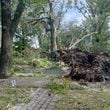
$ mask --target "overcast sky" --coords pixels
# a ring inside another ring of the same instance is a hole
[[[80,24],[82,20],[83,19],[84,19],[83,15],[82,14],[78,12],[79,11],[73,8],[71,9],[69,9],[65,15],[63,19],[62,23],[68,23],[70,21],[76,21]]]
[[[65,15],[63,19],[62,24],[67,23],[70,21],[75,21],[79,23],[79,25],[82,21],[82,19],[84,19],[83,15],[80,13],[79,12],[75,7],[74,9],[74,1],[72,4],[73,8],[69,9]],[[66,4],[68,0],[65,0]],[[85,0],[83,0],[83,4],[84,2],[85,4]],[[82,1],[82,0],[78,0],[81,1]]]

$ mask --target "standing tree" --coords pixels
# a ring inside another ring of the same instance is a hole
[[[52,1],[51,0],[47,1],[49,2],[49,6],[50,10],[49,19],[50,28],[51,38],[51,58],[54,56],[55,52],[57,49],[56,38],[56,34],[55,29],[56,31],[53,17],[53,8]]]
[[[41,5],[41,8],[39,4],[39,7],[40,11],[39,9],[37,13],[37,11],[33,11],[31,14],[31,18],[29,22],[31,24],[38,27],[40,27],[43,28],[39,30],[43,30],[40,32],[43,33],[44,36],[48,36],[50,37],[48,43],[48,45],[50,40],[50,46],[47,47],[50,47],[51,55],[51,59],[53,56],[53,58],[55,57],[55,53],[57,49],[57,41],[58,37],[57,36],[60,29],[61,23],[61,21],[63,17],[66,12],[67,9],[65,9],[65,4],[64,0],[60,1],[61,0],[57,1],[53,0],[48,0],[48,3],[44,4]],[[41,42],[42,41],[40,40],[44,38],[40,35],[39,37],[38,35],[40,43],[41,45],[39,46],[43,45],[44,44],[42,43],[46,41]],[[41,36],[42,38],[40,38]],[[36,7],[35,8],[36,10]],[[41,26],[42,24],[42,27]]]
[[[92,45],[90,46],[93,48],[90,48],[94,51],[102,51],[102,44],[104,48],[105,45],[104,40],[106,39],[107,41],[108,37],[107,38],[106,33],[108,29],[109,19],[108,21],[110,14],[110,8],[109,3],[110,5],[110,0],[85,0],[85,3],[84,1],[76,0],[75,1],[75,5],[76,9],[78,9],[81,14],[82,12],[83,17],[84,15],[85,20],[83,21],[83,25],[86,25],[87,28],[88,26],[87,31],[90,33],[97,32],[97,35],[92,35],[90,36],[92,40],[91,41]]]
[[[10,70],[12,65],[12,55],[13,51],[12,53],[13,48],[12,47],[13,41],[13,37],[15,32],[20,19],[25,7],[25,3],[24,0],[19,0],[19,2],[16,9],[14,14],[12,18],[11,13],[11,0],[1,0],[1,17],[2,33],[2,40],[1,49],[0,64],[0,78],[4,78],[8,75],[9,75]]]

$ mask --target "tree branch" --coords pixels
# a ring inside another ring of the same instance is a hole
[[[24,0],[19,0],[19,2],[14,14],[14,17],[11,21],[11,29],[10,27],[11,30],[10,31],[13,37],[15,30],[16,32],[16,29],[21,17],[25,7],[25,3]]]
[[[46,19],[47,20],[49,20],[49,17],[41,17],[43,18],[34,19],[29,21],[29,20],[28,18],[28,22],[25,23],[29,23],[33,25],[38,24],[36,23],[41,22]]]
[[[85,35],[80,39],[77,40],[73,45],[69,47],[69,49],[74,48],[76,48],[74,47],[84,39],[89,36],[94,35],[92,34],[97,34],[97,32],[92,32],[92,33]]]
[[[101,31],[106,20],[107,16],[105,16],[103,20],[102,19],[102,23],[99,25],[98,32],[99,33],[101,33]]]
[[[76,4],[76,7],[85,18],[88,19],[88,18],[78,6]]]

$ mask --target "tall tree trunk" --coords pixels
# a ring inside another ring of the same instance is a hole
[[[48,0],[50,9],[50,18],[49,16],[50,20],[50,26],[51,30],[50,28],[51,36],[51,57],[52,59],[55,55],[55,53],[57,49],[56,36],[55,24],[54,21],[53,16],[53,12],[52,1],[50,0]]]
[[[23,0],[20,0],[14,15],[14,19],[12,21],[11,18],[11,0],[1,0],[1,17],[2,21],[1,19],[2,27],[2,38],[1,49],[0,64],[0,78],[6,78],[10,73],[10,72],[12,65],[13,47],[12,49],[13,40],[13,37],[15,32],[21,16],[25,6]]]
[[[11,12],[10,8],[11,0],[1,0],[1,17],[2,21],[1,19],[2,27],[2,39],[1,50],[0,65],[0,78],[5,78],[6,76],[6,72],[7,74],[9,73],[9,69],[11,66],[11,61],[12,57],[11,59],[12,53],[12,44],[11,46],[12,42],[12,39],[10,33],[11,18]]]
[[[55,52],[57,50],[56,37],[56,32],[54,22],[54,20],[52,20],[51,23],[51,52]]]

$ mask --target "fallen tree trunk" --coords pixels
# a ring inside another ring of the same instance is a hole
[[[71,49],[75,48],[75,46],[87,37],[93,35],[93,34],[97,34],[97,32],[92,32],[92,33],[85,35],[80,39],[79,38],[76,42],[72,43],[74,44],[70,46],[69,49]],[[72,39],[72,41],[73,41],[73,40]]]

